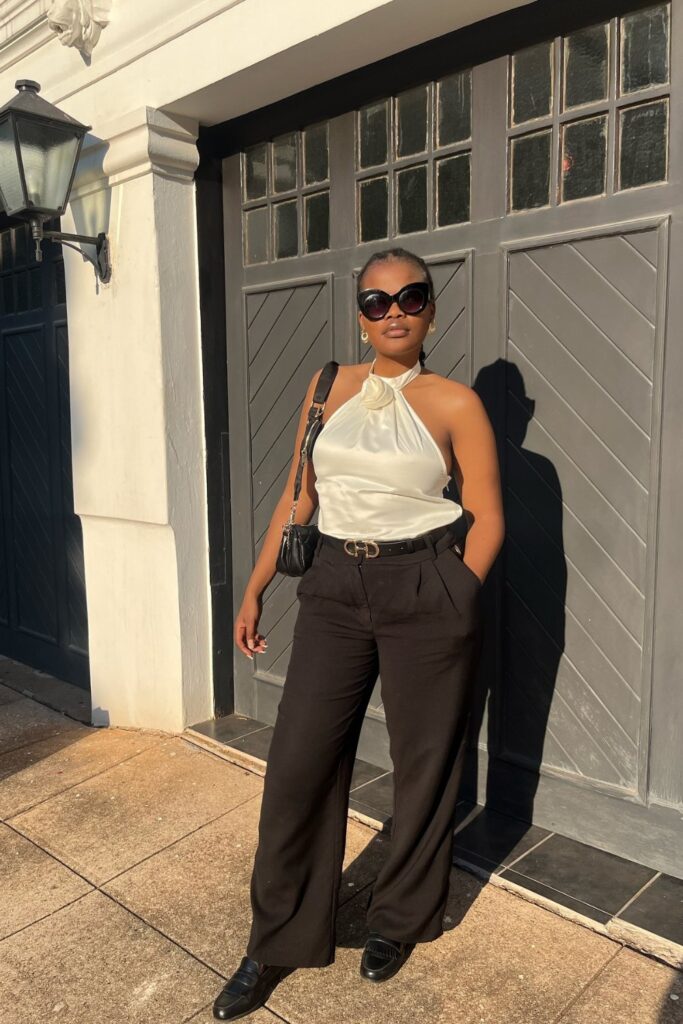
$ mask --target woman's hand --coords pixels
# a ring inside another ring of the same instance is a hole
[[[248,591],[244,596],[243,601],[235,621],[234,634],[235,645],[248,657],[253,660],[253,653],[264,653],[267,647],[267,642],[263,635],[257,632],[256,628],[262,611],[262,603],[261,596]]]

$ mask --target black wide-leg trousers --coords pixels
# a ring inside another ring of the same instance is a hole
[[[466,732],[482,638],[481,583],[454,549],[454,535],[442,528],[428,532],[429,547],[402,554],[384,556],[350,555],[319,540],[313,563],[297,584],[299,604],[290,659],[268,756],[250,891],[253,918],[246,954],[262,963],[292,966],[326,966],[335,960],[335,923],[345,846],[350,781],[363,718],[379,672],[394,773],[394,806],[389,853],[375,881],[367,914],[367,927],[397,941],[430,941],[442,935],[452,856],[455,811],[465,752]]]

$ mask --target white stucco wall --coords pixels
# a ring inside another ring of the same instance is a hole
[[[19,0],[0,14],[0,104],[12,97],[17,78],[37,79],[44,97],[91,126],[62,230],[92,234],[108,231],[114,273],[109,284],[97,284],[91,267],[65,247],[69,343],[75,510],[83,526],[94,724],[153,727],[174,732],[212,715],[211,630],[194,186],[197,123],[214,124],[528,0],[330,0],[323,4],[309,0],[113,0],[111,19],[88,61],[76,49],[62,46],[46,26],[47,0]]]
[[[210,608],[201,363],[196,263],[194,172],[197,162],[195,130],[145,107],[111,123],[106,144],[89,144],[64,228],[90,234],[101,229],[104,212],[114,265],[110,284],[98,285],[90,268],[77,254],[65,249],[69,336],[74,506],[83,524],[94,724],[143,726],[176,731],[212,716]]]

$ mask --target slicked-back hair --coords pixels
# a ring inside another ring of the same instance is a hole
[[[376,264],[385,264],[391,262],[408,262],[413,264],[420,273],[422,277],[429,285],[429,300],[434,302],[434,285],[430,270],[424,259],[415,253],[402,247],[392,247],[372,253],[359,272],[357,279],[357,292],[361,292],[363,279],[367,271]],[[422,347],[419,356],[421,365],[425,364],[425,356],[424,347]]]

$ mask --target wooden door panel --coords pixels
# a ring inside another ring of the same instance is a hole
[[[547,724],[541,767],[636,793],[642,742],[642,703],[647,694],[648,565],[647,530],[651,510],[651,436],[654,405],[656,246],[641,236],[658,234],[656,227],[646,231],[615,233],[517,249],[509,254],[507,302],[508,407],[505,452],[506,523],[501,738],[501,756],[529,767],[529,751],[538,751],[533,738]],[[527,397],[534,400],[533,416],[527,424],[516,371],[522,376]]]

